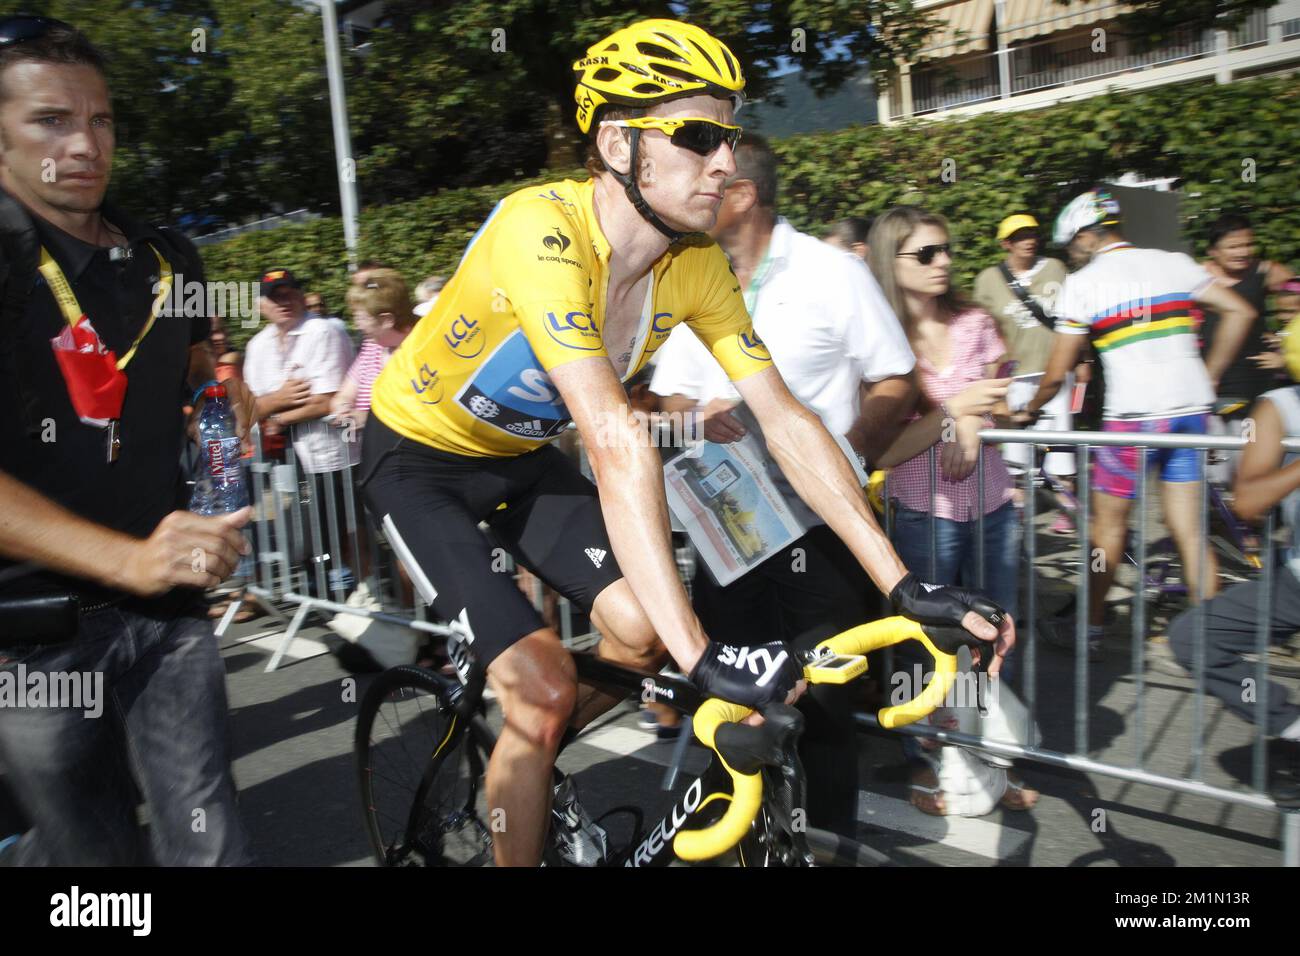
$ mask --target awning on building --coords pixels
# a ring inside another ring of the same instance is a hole
[[[939,58],[967,53],[988,51],[993,16],[994,0],[964,0],[962,2],[925,11],[933,18],[942,21],[943,25],[935,30],[927,39],[919,54],[920,58]]]
[[[1079,26],[1112,19],[1131,8],[1130,4],[1109,0],[1072,0],[1066,7],[1052,0],[1006,0],[1001,32],[1002,39],[1006,44]]]

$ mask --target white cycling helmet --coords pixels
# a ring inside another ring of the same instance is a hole
[[[1066,246],[1082,229],[1099,225],[1117,225],[1120,220],[1120,206],[1116,199],[1105,189],[1093,189],[1078,196],[1069,202],[1056,219],[1053,230],[1053,241],[1059,246]]]

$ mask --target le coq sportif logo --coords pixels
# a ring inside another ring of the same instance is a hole
[[[571,240],[566,236],[562,232],[558,227],[555,227],[555,236],[547,235],[542,240],[542,244],[549,250],[557,254],[563,254],[571,244]]]

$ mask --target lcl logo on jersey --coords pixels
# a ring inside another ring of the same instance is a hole
[[[650,331],[646,347],[646,352],[654,352],[666,341],[673,328],[677,323],[673,321],[673,312],[660,312],[653,315]]]
[[[450,327],[443,337],[449,348],[461,358],[470,359],[477,357],[483,350],[487,338],[477,320],[472,320],[461,314],[451,321]]]
[[[771,357],[767,348],[759,336],[751,330],[737,333],[737,339],[739,347],[744,354],[757,360],[770,361]]]
[[[554,312],[547,312],[545,322],[546,329],[551,338],[567,348],[595,351],[602,347],[601,336],[595,325],[590,312],[577,310],[560,315]]]
[[[423,363],[420,368],[416,377],[409,380],[419,401],[424,404],[434,405],[442,400],[444,393],[444,386],[437,370],[430,369],[429,364]]]

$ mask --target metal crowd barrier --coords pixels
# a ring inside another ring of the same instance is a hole
[[[265,456],[260,428],[253,428],[254,456],[245,462],[254,514],[250,534],[254,552],[230,582],[237,590],[214,630],[218,637],[224,636],[242,607],[252,600],[285,629],[265,669],[267,673],[278,669],[293,642],[313,614],[327,618],[340,614],[357,616],[445,638],[459,632],[458,622],[439,623],[429,620],[429,611],[412,589],[412,602],[405,603],[396,557],[380,544],[379,536],[367,519],[356,482],[358,465],[352,465],[331,473],[310,473],[300,466],[292,439],[302,437],[304,428],[334,428],[322,422],[293,426],[286,442],[283,462]],[[583,642],[583,635],[574,633],[576,613],[567,598],[557,597],[558,630],[567,647]],[[382,609],[347,603],[350,594],[361,583]],[[539,613],[544,613],[545,595],[543,583],[534,577],[531,598]],[[518,569],[507,553],[504,573],[518,577]],[[358,574],[359,565],[369,566],[366,575]]]
[[[1075,583],[1074,734],[1073,753],[1006,743],[920,724],[899,729],[906,734],[967,746],[1006,758],[1018,758],[1209,798],[1220,802],[1282,812],[1283,865],[1300,867],[1300,812],[1283,812],[1264,793],[1267,777],[1265,728],[1256,720],[1252,757],[1251,792],[1227,789],[1204,782],[1206,637],[1203,604],[1198,601],[1194,609],[1192,771],[1186,778],[1148,771],[1144,701],[1147,611],[1147,558],[1148,450],[1191,448],[1199,451],[1201,503],[1197,545],[1201,550],[1196,594],[1205,594],[1206,553],[1209,548],[1208,451],[1239,451],[1249,443],[1242,438],[1189,435],[1156,435],[987,429],[980,432],[981,446],[1014,443],[1050,446],[1072,446],[1076,449],[1078,510],[1076,516],[1080,572]],[[1132,675],[1135,685],[1133,765],[1123,766],[1089,758],[1089,667],[1087,638],[1091,550],[1091,502],[1089,454],[1096,445],[1139,448],[1136,495],[1130,517],[1136,512],[1136,581],[1131,620]],[[1035,468],[1031,465],[1024,472],[1023,558],[1030,572],[1024,575],[1026,598],[1017,626],[1017,651],[1023,661],[1023,692],[1032,725],[1036,725],[1039,711],[1035,502]],[[1265,548],[1256,631],[1256,703],[1262,720],[1267,718],[1269,625],[1275,574],[1275,524],[1273,512],[1266,519],[1261,540]],[[985,469],[983,453],[977,463],[977,588],[984,587],[984,517]],[[930,574],[934,575],[937,537],[934,511],[929,512]],[[938,471],[936,447],[929,449],[929,496],[934,499]],[[861,728],[879,728],[874,715],[861,713],[854,715]],[[1300,453],[1300,439],[1283,441],[1283,450]],[[886,506],[886,532],[892,535],[893,506]],[[890,485],[887,477],[884,497],[890,503]],[[886,659],[886,669],[893,674],[892,660]]]

